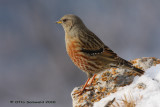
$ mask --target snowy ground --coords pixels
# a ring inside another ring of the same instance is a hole
[[[122,99],[124,99],[124,94],[129,101],[129,99],[131,95],[136,102],[136,107],[160,107],[160,64],[155,66],[154,66],[146,70],[145,74],[143,76],[139,77],[138,76],[136,77],[131,85],[120,88],[119,89],[117,92],[110,95],[105,98],[102,99],[98,102],[94,103],[94,107],[104,107],[108,101],[110,101],[114,99],[115,98],[117,103],[121,104],[122,102],[121,98]],[[140,83],[144,83],[146,86],[146,88],[144,89],[139,89],[136,85]],[[115,101],[113,104],[117,105],[116,104]]]

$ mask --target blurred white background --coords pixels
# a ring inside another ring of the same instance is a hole
[[[63,27],[54,23],[65,14],[76,14],[82,19],[89,29],[102,39],[102,41],[123,58],[129,60],[142,57],[155,57],[160,58],[160,1],[158,0],[107,0],[68,0],[0,0],[0,106],[3,107],[72,107],[72,101],[70,95],[71,92],[74,87],[84,84],[87,79],[86,74],[82,72],[72,63],[65,50],[64,34]],[[32,101],[47,100],[52,100],[57,102],[54,104],[10,104],[10,100],[24,101],[28,100]]]

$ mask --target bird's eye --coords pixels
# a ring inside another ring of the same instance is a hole
[[[63,19],[63,22],[66,22],[67,20],[68,19]]]

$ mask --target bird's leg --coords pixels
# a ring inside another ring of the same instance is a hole
[[[96,75],[97,74],[94,74],[90,82],[87,86],[91,86],[94,79],[95,79]]]
[[[85,84],[82,89],[82,90],[79,91],[74,93],[75,94],[81,95],[86,89],[85,88],[87,85],[90,79],[91,78],[88,78]]]
[[[76,93],[73,94],[83,95],[81,94],[86,90],[87,91],[91,89],[84,89],[87,87],[91,86],[93,81],[96,76],[96,74],[92,77],[91,82],[89,77],[86,82],[81,91],[80,91]],[[88,85],[89,80],[90,82],[89,84]]]
[[[90,79],[91,78],[88,78],[85,84],[79,94],[80,95],[85,91],[85,87],[86,87]]]

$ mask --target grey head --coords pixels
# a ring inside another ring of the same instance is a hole
[[[66,15],[65,15],[58,21],[55,23],[61,24],[63,27],[65,32],[68,32],[74,29],[77,29],[86,28],[84,24],[81,19],[77,16],[72,14],[68,14]]]

